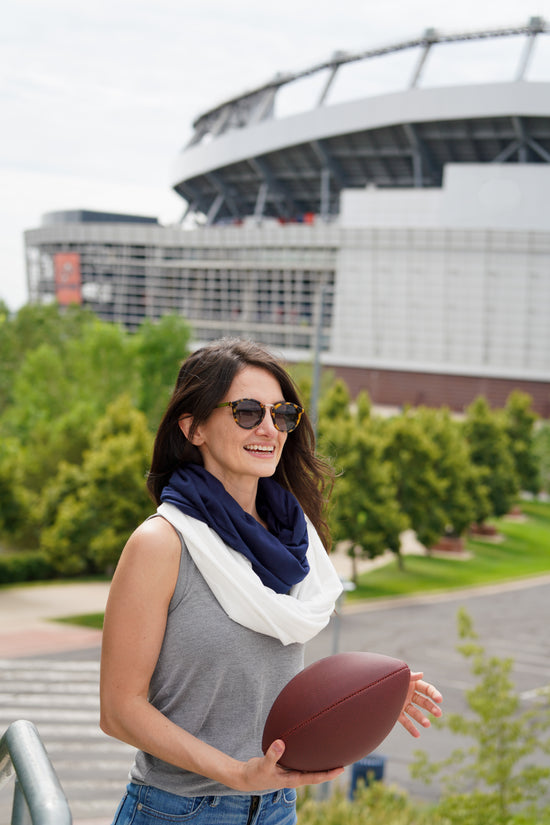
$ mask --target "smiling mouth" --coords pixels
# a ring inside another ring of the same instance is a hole
[[[275,448],[271,445],[272,446],[262,445],[251,445],[249,446],[245,446],[244,448],[247,452],[255,454],[270,455],[274,453]]]

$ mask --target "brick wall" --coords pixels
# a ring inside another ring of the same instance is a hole
[[[332,368],[338,378],[342,378],[348,386],[353,398],[362,390],[367,390],[373,403],[382,405],[397,406],[408,404],[415,406],[423,405],[432,407],[447,406],[454,411],[462,411],[479,395],[484,395],[493,407],[503,407],[509,394],[516,388],[532,396],[534,409],[544,418],[550,419],[550,382],[439,374],[338,366]]]

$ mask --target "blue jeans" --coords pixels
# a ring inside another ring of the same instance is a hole
[[[169,793],[150,786],[146,786],[130,783],[117,811],[112,825],[169,825],[169,823],[191,823],[191,825],[295,825],[297,821],[296,816],[296,791],[292,788],[262,795],[244,795],[185,797]]]

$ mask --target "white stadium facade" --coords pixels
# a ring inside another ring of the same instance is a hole
[[[514,387],[529,392],[539,413],[550,419],[550,80],[530,77],[538,51],[550,47],[550,27],[538,17],[523,27],[445,35],[430,30],[417,39],[358,54],[337,53],[328,61],[293,75],[277,75],[273,81],[213,108],[195,120],[193,137],[177,158],[172,183],[185,202],[181,224],[163,227],[153,218],[78,211],[45,214],[42,226],[25,233],[30,302],[75,301],[91,307],[100,317],[134,328],[145,318],[156,319],[167,313],[179,313],[191,323],[197,344],[225,335],[247,336],[266,343],[291,362],[308,360],[320,344],[323,364],[345,379],[353,394],[366,388],[377,405],[446,405],[459,411],[480,393],[500,406]],[[457,43],[489,47],[506,40],[520,45],[513,67],[507,60],[496,80],[461,83],[423,83],[427,65],[441,53],[452,60]],[[406,55],[412,59],[407,85],[334,103],[332,95],[342,73],[351,67],[380,70],[383,58]],[[281,114],[279,101],[304,82],[317,90],[315,99],[292,114]]]

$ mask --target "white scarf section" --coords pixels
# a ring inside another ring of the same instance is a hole
[[[157,512],[172,524],[181,534],[192,558],[222,608],[232,620],[252,630],[278,639],[285,645],[293,643],[305,643],[319,633],[328,623],[338,597],[342,591],[342,584],[314,527],[306,517],[309,542],[307,557],[310,569],[305,578],[292,587],[289,594],[279,594],[264,585],[245,556],[228,546],[207,524],[181,512],[175,505],[165,502],[158,507]]]

